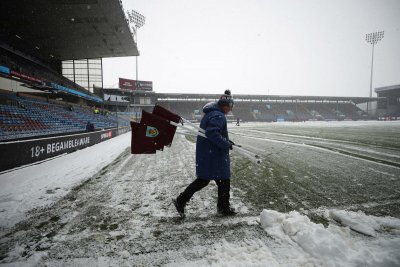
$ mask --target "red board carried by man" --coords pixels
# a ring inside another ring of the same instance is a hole
[[[131,122],[132,131],[131,150],[131,154],[154,154],[158,150],[163,150],[164,146],[170,146],[176,131],[176,126],[171,124],[172,121],[175,125],[181,122],[181,117],[158,105],[154,107],[153,113],[149,113],[145,111],[142,112],[142,117],[140,123]]]

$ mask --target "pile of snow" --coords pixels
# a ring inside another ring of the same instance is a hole
[[[305,253],[304,257],[309,257],[310,263],[325,266],[400,266],[400,238],[398,235],[392,236],[379,237],[375,234],[375,238],[364,238],[358,237],[352,234],[349,227],[344,227],[331,224],[326,228],[321,224],[314,223],[306,216],[294,211],[287,213],[282,213],[272,210],[263,210],[260,219],[262,228],[271,236],[275,239],[283,243],[292,244],[293,252],[300,254]],[[379,225],[387,227],[391,226],[398,229],[400,220],[395,218],[381,218],[358,213],[360,217],[354,216],[355,213],[343,211],[333,211],[332,214],[343,222],[348,222],[352,225],[357,225],[358,229],[371,233],[371,228],[378,229]]]
[[[369,216],[362,212],[361,211],[355,212],[340,210],[329,210],[325,217],[330,218],[344,225],[349,227],[353,230],[373,237],[377,236],[377,233],[381,231],[389,231],[387,230],[398,232],[400,233],[400,220],[396,218],[390,217],[385,217]]]
[[[272,210],[263,210],[260,216],[260,223],[268,237],[272,237],[272,241],[264,238],[240,241],[229,241],[224,240],[220,243],[214,244],[206,260],[200,265],[209,266],[343,266],[400,266],[400,218],[368,216],[361,212],[354,212],[338,210],[325,210],[325,214],[332,223],[325,227],[321,224],[314,223],[306,216],[294,211],[287,213],[282,213]],[[351,231],[354,227],[362,235]],[[345,226],[339,225],[334,221],[339,221]]]

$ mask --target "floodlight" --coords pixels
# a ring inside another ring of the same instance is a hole
[[[371,44],[372,46],[372,59],[371,68],[370,87],[370,92],[369,96],[371,99],[372,95],[372,90],[373,72],[374,54],[374,47],[379,41],[383,39],[384,35],[384,31],[380,31],[378,32],[377,32],[366,34],[366,42]],[[368,115],[369,104],[369,100],[367,103],[367,113]]]
[[[132,28],[135,38],[136,46],[138,47],[137,29],[142,27],[145,23],[145,16],[134,10],[130,10],[132,11],[127,11],[128,18],[130,23],[134,24],[134,28],[133,26]],[[138,58],[136,55],[136,80],[138,80]]]

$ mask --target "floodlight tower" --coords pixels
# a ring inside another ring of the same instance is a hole
[[[381,32],[377,32],[366,34],[366,42],[371,44],[372,46],[372,59],[371,68],[370,87],[370,91],[369,98],[372,98],[372,91],[373,73],[374,54],[374,47],[384,36],[384,31],[379,31]],[[367,103],[367,115],[369,111],[369,100]]]
[[[129,22],[134,24],[134,27],[132,27],[133,32],[134,32],[136,44],[138,48],[138,42],[137,29],[142,27],[145,23],[145,16],[144,16],[136,11],[134,10],[130,10],[132,11],[127,11],[128,19],[129,17]],[[136,56],[136,80],[138,80],[138,56]]]

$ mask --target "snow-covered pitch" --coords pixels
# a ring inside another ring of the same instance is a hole
[[[229,125],[231,139],[262,156],[262,165],[256,165],[236,153],[232,153],[232,177],[231,204],[240,213],[234,217],[218,217],[216,213],[216,187],[213,183],[195,195],[188,205],[186,219],[180,220],[171,202],[195,177],[195,138],[176,135],[172,146],[154,155],[130,155],[130,132],[91,147],[38,164],[0,173],[0,265],[9,266],[273,266],[400,266],[400,122],[309,122],[304,123],[245,123],[240,126]]]

